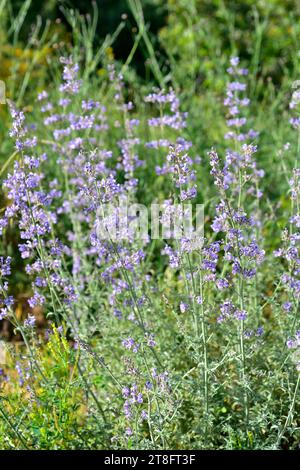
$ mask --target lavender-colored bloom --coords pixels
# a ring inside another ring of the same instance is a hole
[[[24,322],[24,326],[29,328],[33,328],[35,326],[36,320],[34,316],[35,315],[29,315],[27,319]]]
[[[128,427],[129,428],[126,428],[125,432],[126,436],[130,437],[131,435],[132,437],[133,433],[132,429]]]
[[[225,289],[229,287],[229,283],[227,279],[218,279],[216,283],[217,286],[219,290]]]
[[[247,317],[247,312],[244,310],[236,310],[235,312],[235,316],[238,320],[243,321],[245,321]]]
[[[63,77],[64,83],[60,86],[60,90],[62,93],[77,94],[80,88],[81,84],[81,80],[78,80],[77,76],[78,74],[79,68],[78,64],[73,64],[73,61],[71,57],[69,58],[65,58],[61,57],[60,60],[61,63],[64,64]]]
[[[37,292],[38,291],[35,291],[33,297],[32,296],[29,300],[28,298],[28,303],[31,308],[35,308],[34,307],[43,305],[45,302],[45,297]]]
[[[147,390],[151,390],[153,387],[153,386],[152,382],[148,381],[146,381],[145,386],[145,387]]]
[[[290,312],[291,311],[293,306],[291,302],[286,302],[282,305],[283,308],[286,312]]]
[[[131,337],[129,337],[123,340],[122,341],[122,345],[127,349],[131,350],[135,353],[137,353],[139,349],[140,345],[134,341]]]
[[[189,308],[188,304],[184,303],[185,302],[180,302],[180,312],[182,313],[186,313],[186,312]]]
[[[261,336],[262,336],[264,332],[264,328],[261,326],[259,327],[258,327],[256,331],[256,335],[260,337]]]

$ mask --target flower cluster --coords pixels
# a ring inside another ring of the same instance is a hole
[[[106,414],[116,421],[114,431],[122,429],[125,442],[141,428],[147,446],[166,448],[162,426],[171,428],[173,420],[185,413],[185,397],[192,396],[198,411],[192,425],[192,441],[200,428],[204,440],[221,413],[212,413],[211,397],[222,396],[217,409],[224,410],[224,398],[237,404],[238,422],[244,417],[246,436],[250,436],[249,408],[251,404],[249,361],[268,338],[268,306],[273,302],[270,324],[275,324],[279,310],[278,330],[271,335],[284,334],[292,360],[300,371],[298,317],[300,286],[300,213],[300,171],[296,166],[290,179],[291,211],[289,227],[283,231],[282,244],[275,254],[281,261],[282,275],[276,289],[269,280],[262,282],[262,264],[266,265],[261,210],[266,202],[259,184],[265,173],[257,166],[257,132],[248,128],[246,113],[250,102],[245,95],[247,69],[241,68],[238,57],[232,57],[228,71],[230,78],[225,97],[227,131],[225,137],[227,148],[222,155],[213,149],[208,153],[210,167],[201,166],[201,173],[214,183],[207,188],[205,203],[205,225],[202,232],[195,230],[194,206],[205,194],[199,182],[199,159],[187,138],[187,113],[180,110],[180,101],[174,90],[157,90],[145,97],[147,117],[138,114],[139,101],[132,97],[123,77],[112,64],[108,66],[108,75],[103,75],[105,93],[99,100],[86,98],[78,64],[71,58],[62,58],[62,81],[55,93],[43,91],[37,96],[38,111],[42,117],[43,131],[36,136],[37,127],[27,125],[27,115],[9,102],[12,123],[11,136],[16,143],[15,161],[3,184],[6,199],[0,221],[0,231],[6,236],[13,225],[17,233],[18,262],[30,281],[26,284],[27,318],[15,314],[15,294],[5,278],[11,274],[11,257],[0,256],[0,320],[9,319],[27,345],[37,337],[37,314],[53,317],[60,338],[75,345],[71,348],[76,360],[71,377],[88,388],[86,394],[106,423]],[[152,171],[154,200],[160,203],[157,221],[161,223],[163,244],[151,242],[148,234],[142,239],[136,237],[138,215],[128,210],[128,204],[138,210],[145,191],[146,171]],[[102,368],[105,379],[113,381],[123,413],[108,405],[105,391],[104,406],[100,403],[103,387],[96,388],[98,372],[81,352],[85,352]],[[19,381],[30,393],[30,371],[44,375],[44,366],[39,372],[35,355],[30,349],[30,370],[16,364]],[[228,375],[227,358],[234,382],[219,388],[219,379]],[[116,369],[102,357],[111,353],[117,364]],[[296,92],[290,105],[293,110],[300,101]],[[94,351],[103,349],[103,356]],[[112,104],[105,106],[113,95]]]

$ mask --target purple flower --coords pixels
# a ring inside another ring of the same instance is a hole
[[[8,316],[8,312],[7,308],[2,308],[4,307],[0,308],[0,321],[4,319]]]
[[[127,349],[131,350],[135,353],[137,353],[140,346],[140,345],[135,342],[131,337],[125,338],[127,339],[122,340],[122,345]]]
[[[5,258],[1,256],[0,259],[0,273],[2,277],[9,276],[11,273],[11,257],[7,257]]]

